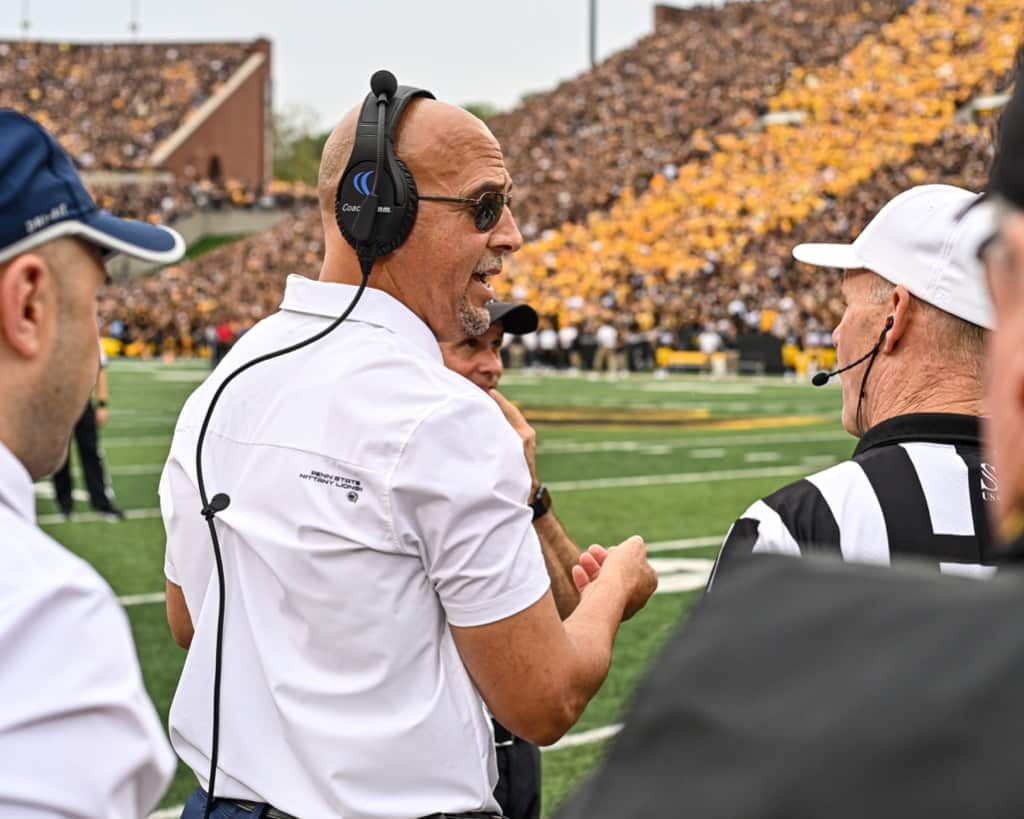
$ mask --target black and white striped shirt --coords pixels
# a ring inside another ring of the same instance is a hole
[[[799,555],[815,552],[838,554],[843,560],[887,565],[903,555],[936,560],[942,573],[988,576],[997,558],[986,511],[997,490],[993,468],[982,461],[978,417],[953,414],[910,414],[892,418],[873,427],[861,439],[851,459],[789,485],[754,503],[733,525],[727,536],[710,582],[737,556],[759,553]]]

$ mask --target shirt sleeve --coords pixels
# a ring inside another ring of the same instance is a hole
[[[532,523],[532,513],[526,502],[531,481],[521,442],[496,405],[490,406],[485,401],[448,401],[429,415],[410,436],[391,479],[392,513],[396,538],[404,547],[417,550],[452,625],[466,627],[487,624],[513,615],[536,603],[551,585]]]
[[[167,580],[179,586],[181,585],[178,571],[175,565],[175,559],[172,553],[172,546],[180,538],[172,538],[171,533],[178,528],[179,522],[175,515],[175,506],[172,494],[173,490],[170,472],[178,467],[171,457],[162,471],[158,487],[158,494],[161,513],[167,535],[165,547],[164,573]]]
[[[778,554],[797,556],[801,554],[799,545],[778,513],[762,500],[758,500],[746,510],[742,516],[734,522],[727,534],[707,584],[708,591],[724,571],[730,571],[734,564],[748,556],[755,553]]]
[[[179,446],[177,439],[172,443],[172,450],[161,476],[158,492],[166,536],[164,573],[167,580],[183,589],[189,615],[193,623],[197,623],[210,580],[214,577],[215,567],[208,526],[205,519],[199,512],[201,503],[197,489],[179,454],[179,448],[188,451],[189,446]]]
[[[0,760],[0,815],[25,818],[74,817],[78,819],[139,819],[153,809],[169,783],[175,763],[159,719],[145,691],[127,619],[107,586],[83,570],[83,578],[41,591],[23,587],[0,608],[0,650],[7,673],[0,674]]]

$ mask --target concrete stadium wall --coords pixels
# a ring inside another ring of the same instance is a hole
[[[290,212],[284,208],[274,210],[233,210],[201,212],[189,217],[177,221],[172,225],[183,237],[189,246],[206,236],[243,234],[248,235],[266,230],[276,225],[288,217]],[[118,279],[145,274],[158,269],[159,265],[132,259],[122,255],[109,262],[107,268],[111,276]]]
[[[178,179],[207,178],[236,179],[256,188],[264,188],[271,179],[273,156],[272,123],[271,44],[266,39],[255,40],[254,51],[264,56],[264,62],[211,113],[199,125],[184,141],[158,162],[161,169],[171,171]]]

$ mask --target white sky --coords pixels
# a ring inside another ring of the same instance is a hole
[[[321,127],[328,127],[367,93],[369,76],[379,68],[390,68],[402,83],[426,87],[442,99],[459,104],[481,100],[508,109],[526,92],[547,90],[588,68],[588,0],[315,0],[26,0],[0,0],[0,40],[22,37],[21,22],[27,11],[32,39],[131,40],[129,25],[133,8],[139,8],[139,40],[247,40],[266,35],[274,45],[275,107],[308,106],[316,111]],[[653,29],[653,0],[598,0],[598,58],[630,45]],[[674,0],[675,5],[694,5],[696,0]]]

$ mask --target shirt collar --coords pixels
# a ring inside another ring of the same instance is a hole
[[[378,289],[367,287],[347,321],[357,321],[385,328],[407,341],[438,362],[443,361],[438,341],[429,327],[404,304],[390,295]],[[280,309],[332,318],[340,316],[351,302],[358,289],[355,285],[322,282],[293,274],[288,277]]]
[[[955,444],[960,443],[976,446],[980,445],[980,420],[977,416],[951,413],[917,413],[898,416],[886,420],[869,429],[861,438],[854,452],[854,456],[876,447],[914,441]]]
[[[0,503],[6,506],[30,523],[35,524],[35,504],[32,480],[26,468],[4,444],[0,441]]]

